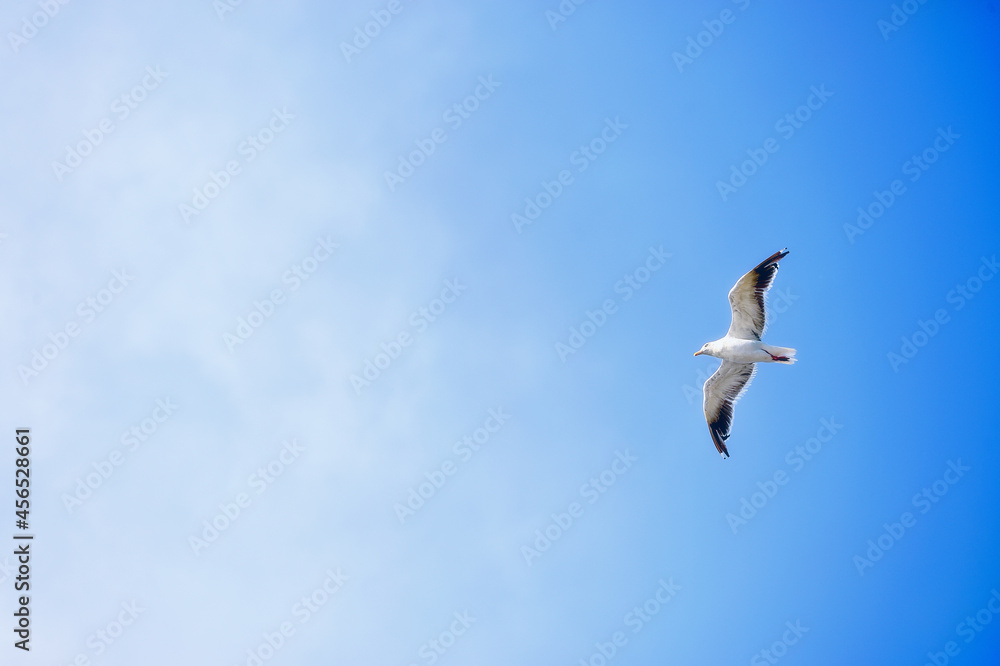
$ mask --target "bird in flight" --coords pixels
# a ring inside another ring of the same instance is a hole
[[[787,247],[769,257],[738,280],[728,295],[732,311],[732,323],[725,337],[705,344],[693,356],[710,355],[723,360],[721,366],[704,384],[704,414],[717,451],[725,458],[730,456],[725,442],[730,437],[734,406],[750,384],[759,362],[794,363],[796,350],[762,343],[761,337],[766,327],[765,296],[773,281],[779,266],[778,262],[789,253]]]

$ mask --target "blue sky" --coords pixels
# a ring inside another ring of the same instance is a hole
[[[996,405],[997,217],[998,2],[848,3],[819,6],[746,0],[677,4],[585,2],[243,2],[237,5],[17,2],[3,7],[0,241],[6,370],[0,377],[5,429],[31,428],[32,655],[5,644],[3,663],[104,664],[654,664],[994,663],[1000,648],[996,437],[989,422]],[[691,353],[729,328],[728,288],[746,271],[781,247],[789,247],[771,294],[770,343],[798,348],[798,364],[763,366],[737,408],[728,461],[714,451],[697,394],[718,361]],[[15,612],[11,555],[0,569],[4,614]],[[12,536],[14,445],[1,461]]]

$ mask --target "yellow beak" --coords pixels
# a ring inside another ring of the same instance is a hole
[[[701,355],[705,352],[700,351],[695,352],[694,355],[695,356]]]

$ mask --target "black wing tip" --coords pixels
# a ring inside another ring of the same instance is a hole
[[[727,447],[725,443],[725,439],[710,423],[710,431],[712,436],[713,442],[721,456],[725,459],[730,457]]]
[[[772,263],[776,263],[782,259],[790,253],[787,247],[780,250],[772,255],[767,259],[763,263],[763,265],[767,265]]]
[[[788,248],[784,248],[773,254],[756,266],[752,271],[755,272],[760,276],[768,276],[768,270],[772,267],[777,267],[777,263],[782,259],[789,254]]]

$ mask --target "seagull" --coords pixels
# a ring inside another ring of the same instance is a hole
[[[766,327],[765,296],[773,281],[779,267],[778,262],[790,252],[785,248],[773,254],[739,279],[730,291],[728,296],[732,311],[732,323],[725,337],[705,344],[693,356],[710,355],[723,360],[721,366],[704,384],[704,413],[715,446],[724,459],[730,456],[725,443],[730,436],[733,417],[733,407],[748,387],[756,371],[756,363],[765,362],[794,364],[796,349],[768,345],[762,342],[761,337]]]

